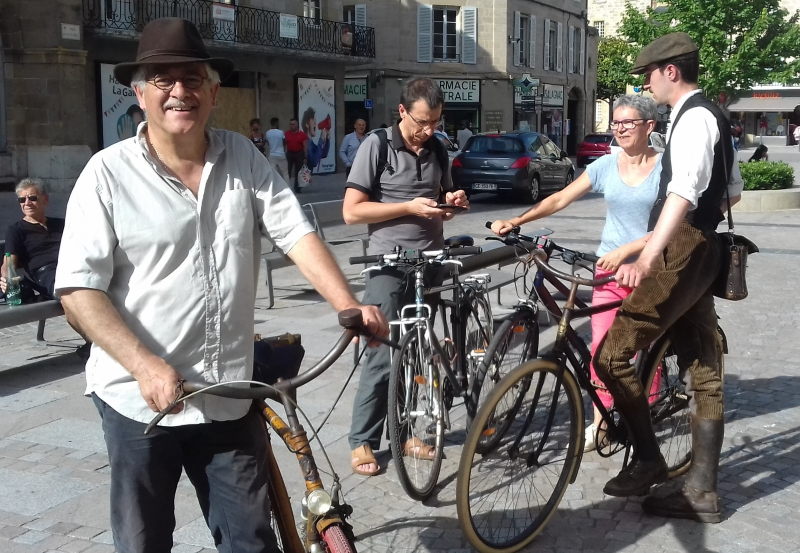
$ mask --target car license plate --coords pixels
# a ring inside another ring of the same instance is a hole
[[[475,183],[471,186],[473,190],[483,190],[492,191],[497,190],[497,185],[494,183]]]

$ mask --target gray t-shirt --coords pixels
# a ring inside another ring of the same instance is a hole
[[[433,137],[417,155],[406,148],[401,138],[393,141],[392,136],[400,137],[400,131],[396,123],[393,127],[385,129],[388,143],[386,168],[380,178],[380,187],[376,190],[373,186],[379,160],[380,139],[374,132],[369,134],[358,150],[348,178],[347,187],[359,190],[369,195],[372,201],[387,203],[401,203],[420,197],[424,197],[439,201],[444,191],[449,191],[453,188],[448,167],[443,174],[435,152],[431,150]],[[435,249],[443,246],[443,222],[441,218],[427,219],[416,216],[406,216],[367,226],[370,237],[369,254],[389,253],[396,245],[406,249]]]

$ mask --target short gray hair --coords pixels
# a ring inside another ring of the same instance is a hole
[[[131,79],[131,88],[136,88],[141,91],[146,84],[148,74],[152,73],[154,66],[152,65],[142,65],[137,68]],[[208,63],[204,63],[208,80],[212,85],[221,83],[220,74]]]
[[[615,100],[613,107],[614,110],[623,107],[629,107],[636,110],[641,118],[649,120],[657,120],[657,107],[655,102],[652,98],[636,94],[628,94],[620,97]]]
[[[16,185],[15,190],[17,194],[21,191],[30,188],[36,188],[39,194],[45,195],[49,194],[46,186],[42,180],[38,178],[32,178],[28,177],[23,179]]]

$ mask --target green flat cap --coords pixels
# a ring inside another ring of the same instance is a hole
[[[643,74],[648,66],[652,64],[658,64],[676,57],[698,51],[698,47],[688,34],[683,32],[674,32],[662,36],[653,41],[642,49],[636,59],[631,74]]]

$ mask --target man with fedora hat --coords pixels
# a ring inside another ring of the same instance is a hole
[[[710,287],[720,269],[721,255],[715,230],[721,220],[726,188],[733,204],[741,194],[741,182],[729,179],[734,158],[729,122],[716,105],[707,100],[698,88],[699,61],[697,44],[685,33],[677,32],[662,36],[641,50],[632,73],[645,75],[644,89],[651,92],[657,103],[672,106],[658,197],[650,215],[650,238],[636,262],[619,267],[615,277],[620,285],[634,287],[593,359],[599,376],[606,384],[631,433],[635,450],[632,462],[605,485],[605,493],[616,496],[646,495],[653,484],[666,480],[666,468],[650,422],[649,409],[643,386],[631,363],[635,352],[649,345],[669,328],[682,373],[686,373],[691,407],[692,463],[681,489],[661,488],[645,499],[642,506],[647,513],[712,522],[721,521],[717,490],[717,473],[723,435],[722,346]]]
[[[147,117],[132,137],[95,154],[80,175],[69,201],[55,285],[68,317],[95,342],[86,367],[87,389],[101,415],[111,470],[111,520],[117,552],[170,552],[175,524],[174,507],[175,492],[182,469],[189,475],[219,552],[278,552],[274,534],[267,521],[267,476],[263,460],[266,444],[262,420],[249,401],[204,397],[180,403],[150,435],[142,435],[147,422],[176,398],[182,380],[212,383],[250,378],[252,373],[254,306],[261,236],[269,236],[294,262],[334,309],[360,308],[370,330],[379,335],[389,334],[386,322],[375,307],[358,304],[331,255],[306,220],[294,195],[247,138],[237,133],[206,128],[221,82],[234,69],[231,60],[210,57],[194,24],[178,18],[150,21],[141,33],[136,61],[115,66],[115,77],[124,85],[132,86]]]

